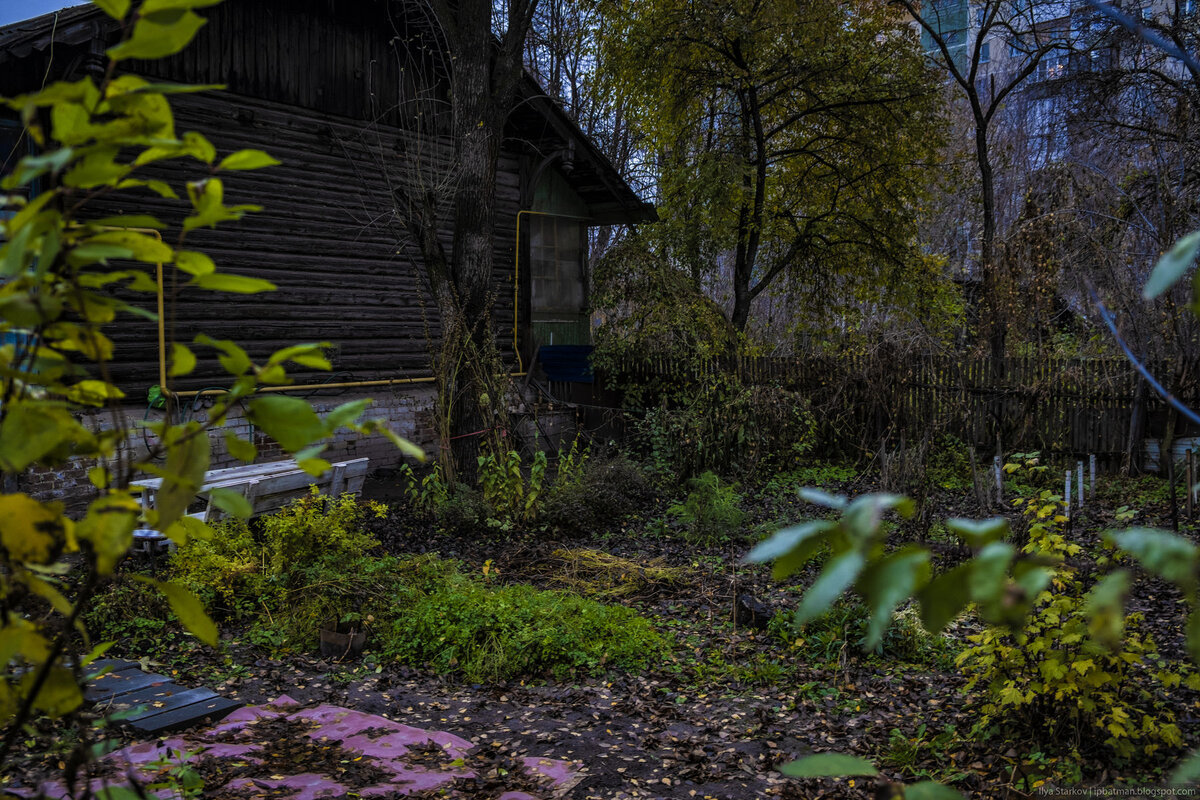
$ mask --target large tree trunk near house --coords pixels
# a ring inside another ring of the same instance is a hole
[[[443,321],[444,344],[439,367],[441,390],[449,395],[440,402],[449,423],[448,437],[457,481],[474,482],[481,441],[488,440],[499,446],[506,392],[491,317],[495,229],[495,196],[498,164],[505,123],[516,96],[522,69],[521,55],[537,0],[509,0],[506,30],[498,44],[493,29],[493,4],[488,0],[461,0],[455,3],[434,2],[446,28],[452,52],[451,127],[455,145],[454,234],[449,266],[451,290],[436,294]]]
[[[497,167],[503,123],[492,99],[490,28],[485,25],[468,24],[472,33],[464,33],[455,63],[454,132],[459,183],[454,198],[455,235],[453,240],[452,267],[458,294],[458,324],[445,327],[450,334],[463,337],[459,353],[471,361],[458,369],[451,420],[453,461],[459,480],[474,482],[480,439],[491,426],[486,408],[503,402],[503,397],[489,394],[486,370],[497,362],[490,310],[495,216],[494,205]],[[471,36],[482,32],[485,37]]]

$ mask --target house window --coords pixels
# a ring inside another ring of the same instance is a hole
[[[580,315],[585,309],[583,262],[584,228],[578,220],[536,214],[531,216],[530,233],[530,271],[532,312],[540,314]]]
[[[1045,54],[1036,67],[1035,80],[1040,81],[1052,80],[1063,77],[1066,72],[1068,56],[1066,52],[1061,50],[1051,50]]]
[[[1023,58],[1026,54],[1020,42],[1013,40],[1009,42],[1008,49],[1008,54],[1010,58]]]
[[[990,62],[990,42],[985,42],[980,45],[979,63],[986,63]]]

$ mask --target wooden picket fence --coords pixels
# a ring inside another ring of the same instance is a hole
[[[1115,467],[1128,451],[1132,417],[1143,414],[1143,436],[1162,436],[1167,406],[1146,386],[1131,364],[1123,359],[1007,358],[1000,361],[932,355],[898,355],[892,358],[877,354],[871,357],[853,355],[822,357],[751,357],[735,360],[682,363],[663,357],[630,358],[605,379],[609,386],[632,381],[644,385],[662,384],[679,387],[721,374],[735,374],[747,385],[771,385],[795,394],[807,402],[831,436],[849,436],[867,447],[880,441],[948,434],[991,452],[999,439],[1004,450],[1027,449],[1072,456],[1092,454]],[[1149,364],[1152,373],[1168,383],[1175,367],[1171,363]],[[1200,391],[1195,387],[1179,395],[1191,407],[1200,408]],[[1180,424],[1175,435],[1185,435],[1186,429]]]

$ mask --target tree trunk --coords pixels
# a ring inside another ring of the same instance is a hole
[[[978,119],[976,123],[976,154],[981,182],[981,200],[983,229],[980,246],[980,264],[983,286],[983,320],[989,355],[994,365],[998,368],[1004,356],[1007,330],[1004,305],[1000,295],[1002,290],[995,250],[996,226],[994,169],[990,161],[987,126],[985,121]]]
[[[1122,471],[1127,476],[1132,476],[1140,473],[1142,468],[1143,442],[1145,431],[1145,408],[1149,387],[1147,381],[1139,376],[1136,383],[1133,401],[1131,406],[1128,439],[1125,461]]]
[[[480,372],[495,363],[490,309],[495,215],[494,204],[499,143],[504,119],[496,110],[493,94],[490,7],[487,3],[468,2],[461,4],[460,35],[455,56],[453,98],[455,152],[459,179],[454,198],[454,237],[451,263],[460,315],[457,326],[446,325],[447,334],[463,337],[458,356],[473,360],[457,369],[451,408],[452,452],[458,480],[473,483],[480,440],[488,426],[480,398],[487,393]],[[500,398],[487,398],[498,403]]]
[[[734,286],[734,303],[730,320],[733,327],[740,332],[744,331],[747,324],[750,311],[752,298],[747,281],[740,280],[735,274]]]
[[[458,182],[454,194],[454,233],[451,263],[458,324],[446,326],[447,335],[461,337],[457,363],[442,366],[454,370],[451,403],[451,449],[459,480],[473,483],[481,441],[487,438],[499,444],[498,424],[503,417],[506,390],[497,380],[501,366],[491,319],[497,171],[504,126],[519,85],[525,39],[537,0],[509,3],[508,27],[497,49],[492,27],[493,4],[487,0],[460,0],[453,26],[453,54],[452,122]]]

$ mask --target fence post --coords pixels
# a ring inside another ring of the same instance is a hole
[[[1084,492],[1084,476],[1083,461],[1077,461],[1077,477],[1078,497],[1077,501],[1078,507],[1082,510],[1084,506],[1085,495]]]
[[[1166,457],[1167,474],[1170,502],[1170,506],[1172,525],[1172,529],[1178,533],[1179,527],[1178,502],[1176,490],[1176,480],[1174,458],[1170,448],[1165,448],[1165,453],[1160,450],[1160,459]]]
[[[1190,521],[1195,521],[1195,500],[1194,496],[1195,470],[1194,449],[1189,449],[1186,453],[1186,493],[1187,514]]]
[[[1066,514],[1069,520],[1072,515],[1071,509],[1072,507],[1072,500],[1071,496],[1072,490],[1072,470],[1066,470],[1065,475],[1065,488],[1064,497],[1066,509]]]
[[[1094,453],[1089,455],[1090,469],[1090,485],[1089,489],[1090,493],[1094,500],[1095,495],[1096,471],[1096,457]]]
[[[997,494],[997,502],[1002,508],[1004,503],[1003,492],[1001,456],[995,455],[993,461],[993,468]]]

